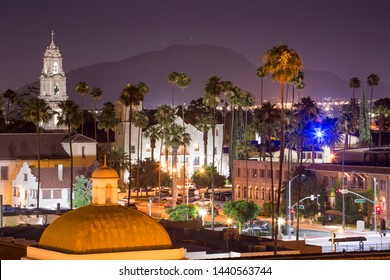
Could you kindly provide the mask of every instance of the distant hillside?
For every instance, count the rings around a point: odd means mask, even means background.
[[[108,100],[112,102],[118,99],[122,90],[127,82],[136,83],[143,81],[149,86],[150,90],[145,99],[145,108],[153,108],[165,103],[172,104],[172,86],[167,79],[168,75],[173,71],[186,73],[192,80],[190,87],[184,90],[184,102],[188,104],[192,100],[204,96],[204,86],[209,77],[217,75],[223,80],[228,80],[245,90],[253,93],[258,103],[260,103],[260,80],[256,75],[257,66],[253,64],[240,54],[229,49],[217,46],[207,45],[192,46],[174,45],[161,50],[144,53],[116,62],[108,62],[91,65],[66,73],[67,79],[67,89],[69,97],[79,102],[81,97],[75,92],[74,88],[79,81],[86,81],[90,87],[97,86],[103,90],[103,96],[99,103],[101,105]],[[348,82],[329,72],[304,69],[306,87],[298,93],[296,91],[296,96],[310,96],[314,99],[321,97],[352,97],[352,90],[348,86]],[[269,79],[264,79],[264,99],[278,98],[280,94],[280,86]],[[382,84],[374,89],[374,98],[388,96],[389,86]],[[175,87],[175,106],[182,103],[181,91]],[[85,98],[85,107],[92,106],[92,102],[89,96]],[[357,89],[355,97],[360,97],[361,93]]]

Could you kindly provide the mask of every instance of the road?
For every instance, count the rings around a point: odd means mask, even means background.
[[[331,242],[329,241],[332,232],[335,232],[337,238],[348,237],[354,237],[358,236],[365,237],[368,241],[364,241],[364,245],[363,247],[365,251],[372,250],[390,250],[390,232],[385,237],[378,232],[371,231],[366,229],[363,231],[358,231],[352,227],[345,230],[341,230],[341,226],[333,225],[328,225],[324,226],[316,224],[311,224],[307,222],[302,222],[300,225],[300,229],[299,240],[305,240],[306,244],[322,246],[322,252],[331,252]],[[344,249],[347,251],[359,251],[359,242],[348,242],[336,244],[336,251],[341,251]],[[160,218],[166,218],[168,217],[163,206],[154,203],[151,210],[153,217]],[[147,214],[151,213],[147,202],[137,203],[138,210],[139,210]],[[219,223],[226,224],[226,218],[220,209],[220,215],[215,217],[215,223]],[[205,215],[205,222],[211,222],[211,215]],[[288,235],[281,235],[283,240],[289,240]],[[290,239],[295,240],[296,238],[295,234],[292,234]]]

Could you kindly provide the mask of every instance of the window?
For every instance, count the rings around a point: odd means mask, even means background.
[[[146,146],[146,152],[151,152],[151,146],[152,145],[148,144]]]
[[[253,200],[251,199],[253,199],[252,194],[252,189],[250,186],[249,191],[249,199]]]
[[[270,178],[272,177],[272,173],[271,170],[267,170],[267,177]]]
[[[318,159],[322,159],[323,157],[322,153],[315,153],[316,158]]]
[[[86,158],[85,153],[85,146],[82,146],[82,158]]]
[[[23,174],[24,178],[24,181],[27,181],[28,180],[28,176],[27,173],[25,173]]]
[[[131,148],[131,153],[134,154],[135,152],[135,145],[132,145]]]
[[[243,191],[243,198],[246,199],[247,197],[247,188],[248,187],[244,186]]]
[[[58,72],[58,62],[54,62],[53,65],[53,74],[57,74]]]
[[[42,190],[42,199],[51,199],[51,190]]]
[[[256,187],[255,192],[255,200],[259,200],[259,191],[258,187]]]
[[[336,182],[336,177],[334,176],[330,176],[330,184],[331,186],[335,186]]]
[[[237,177],[241,177],[241,168],[237,168]]]
[[[194,146],[194,151],[199,151],[199,145],[200,147],[199,143],[195,143]]]
[[[194,159],[194,165],[200,165],[200,157],[198,156],[197,155]]]
[[[260,169],[260,176],[261,178],[265,178],[265,169]]]
[[[261,198],[264,202],[265,198],[265,190],[266,189],[262,188]]]
[[[241,188],[242,187],[238,186],[237,191],[237,198],[240,198],[241,196]]]
[[[61,190],[53,190],[53,198],[56,199],[61,199],[62,198],[62,194]]]
[[[256,169],[252,169],[252,176],[253,178],[257,178],[258,174],[258,170]]]
[[[384,180],[380,180],[379,182],[380,188],[381,190],[385,190],[386,188],[386,181]]]
[[[0,176],[0,180],[8,180],[8,166],[1,166]]]

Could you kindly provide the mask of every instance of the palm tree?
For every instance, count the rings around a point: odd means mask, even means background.
[[[73,101],[69,99],[65,100],[66,101],[61,101],[58,105],[61,111],[58,116],[57,126],[61,127],[65,125],[68,130],[68,136],[70,151],[71,166],[70,169],[70,208],[73,209],[73,163],[72,137],[71,136],[72,132],[76,132],[82,123],[83,119],[79,106]]]
[[[203,165],[207,166],[207,155],[208,137],[208,133],[211,127],[211,122],[212,124],[211,117],[207,115],[202,115],[199,117],[198,115],[198,120],[195,125],[195,128],[200,131],[202,131],[203,135],[204,155],[204,161]]]
[[[99,114],[97,118],[98,122],[98,127],[99,129],[103,129],[106,133],[107,139],[107,151],[110,157],[111,152],[110,143],[110,139],[109,135],[110,131],[114,129],[119,123],[119,119],[117,117],[116,119],[115,106],[114,104],[110,102],[106,102],[103,106],[101,113]]]
[[[149,126],[143,134],[144,134],[144,136],[150,139],[151,155],[151,161],[154,162],[154,151],[156,147],[156,141],[161,139],[162,135],[161,125],[155,124],[155,125]]]
[[[15,102],[17,96],[17,92],[14,91],[10,89],[8,89],[4,92],[3,97],[7,99],[7,107],[5,120],[7,125],[9,122],[9,112],[10,104],[16,103]]]
[[[170,126],[174,123],[175,117],[175,110],[167,104],[163,104],[157,108],[155,115],[154,115],[158,123],[161,127],[162,137],[163,138],[161,142],[160,156],[161,158],[162,148],[162,143],[164,143],[165,147],[165,166],[168,167],[168,159],[169,145],[167,144],[168,138],[168,130]]]
[[[285,146],[284,115],[284,88],[287,83],[291,82],[294,77],[297,77],[302,67],[302,63],[300,58],[297,52],[296,53],[293,49],[289,49],[287,45],[278,45],[267,51],[263,59],[264,63],[263,67],[266,74],[271,74],[272,80],[279,82],[281,85],[281,117],[280,121],[281,123],[281,127],[279,169],[278,199],[276,211],[278,216],[280,215],[281,187],[282,188],[283,169],[284,151]]]
[[[171,72],[168,76],[168,82],[172,83],[173,84],[172,89],[172,107],[173,109],[175,105],[174,104],[174,89],[177,82],[177,81],[179,74],[180,73],[173,71],[175,72]]]
[[[142,156],[142,137],[141,139],[142,133],[142,129],[146,128],[148,126],[149,120],[145,112],[141,111],[137,111],[134,115],[133,117],[133,121],[136,128],[138,128],[137,152],[137,177],[136,175],[137,181],[137,189],[139,189],[139,168]],[[137,192],[137,197],[139,193],[140,192]]]
[[[277,136],[280,132],[280,123],[281,111],[274,105],[269,102],[265,102],[260,109],[255,112],[255,121],[254,123],[256,128],[261,131],[262,138],[264,138],[264,147],[267,145],[270,161],[271,185],[271,218],[272,238],[276,240],[277,236],[277,232],[275,230],[275,204],[274,197],[275,199],[274,190],[273,160],[272,143],[272,138]],[[263,153],[264,161],[266,155],[265,150]]]
[[[259,67],[257,70],[257,75],[260,79],[261,77],[261,96],[260,105],[262,106],[264,101],[263,96],[263,82],[264,78],[268,75],[267,74],[264,70],[263,67]]]
[[[360,85],[360,80],[356,77],[354,77],[350,79],[349,83],[349,87],[353,89],[353,97],[351,98],[355,98],[355,89],[360,88],[361,84]]]
[[[97,140],[96,119],[97,105],[97,101],[101,98],[102,94],[102,90],[98,87],[93,87],[90,93],[90,94],[94,101],[94,136],[95,138],[93,139]]]
[[[177,188],[177,152],[179,147],[182,146],[188,146],[191,141],[191,137],[189,133],[185,132],[184,128],[175,123],[169,127],[169,138],[167,142],[172,148],[172,152],[173,158],[172,162],[173,164],[173,181],[172,198],[173,196],[172,208],[175,208],[176,204]]]
[[[304,88],[305,87],[305,83],[303,82],[304,78],[304,73],[301,71],[299,71],[298,76],[294,78],[292,82],[293,82],[293,87],[292,98],[291,107],[292,109],[294,104],[295,98],[295,89],[300,90]]]
[[[377,74],[371,73],[367,78],[367,83],[371,88],[370,105],[370,116],[369,120],[370,124],[370,130],[371,128],[372,118],[373,110],[372,112],[373,106],[373,95],[374,87],[379,85],[380,78]],[[372,142],[372,140],[370,137],[370,142]],[[370,136],[371,138],[371,134],[370,132]]]
[[[214,173],[215,165],[215,141],[216,119],[216,108],[218,103],[220,102],[219,97],[224,90],[224,84],[219,77],[215,76],[211,76],[205,86],[205,93],[203,101],[205,105],[209,106],[211,111],[212,127],[211,125],[212,131],[212,145],[213,149],[212,154],[212,167],[213,165],[212,174],[212,201],[211,205],[212,225],[212,231],[214,228],[214,191],[215,171]]]
[[[82,81],[80,81],[76,87],[76,89],[75,87],[77,93],[81,94],[81,110],[83,121],[81,124],[81,134],[84,134],[83,130],[84,114],[84,96],[89,90],[88,84],[86,82]]]
[[[338,125],[337,120],[336,118],[332,118],[328,116],[322,120],[322,128],[325,136],[324,139],[323,144],[324,146],[328,146],[330,149],[330,153],[333,154],[334,152],[335,146],[341,144],[342,142],[342,135]]]
[[[129,122],[128,120],[129,126],[128,125],[129,132],[128,137],[129,171],[129,175],[128,180],[129,178],[128,197],[128,206],[130,203],[130,198],[131,182],[132,178],[131,173],[131,133],[131,126],[133,115],[132,117],[133,110],[133,106],[139,106],[143,102],[145,94],[149,91],[148,85],[140,81],[137,85],[128,83],[125,88],[124,88],[120,97],[120,102],[126,106],[126,111],[129,106]]]
[[[360,107],[358,103],[358,100],[354,98],[351,98],[348,104],[346,104],[342,105],[339,118],[339,122],[341,131],[345,134],[345,148],[350,147],[349,135],[355,134],[360,124],[359,122],[360,118]]]
[[[40,192],[40,183],[41,185],[40,176],[40,170],[41,172],[40,163],[40,128],[41,130],[40,123],[47,123],[52,119],[53,113],[51,107],[42,99],[38,97],[33,97],[29,99],[29,100],[23,110],[23,118],[28,121],[32,122],[36,126],[37,140],[37,150],[38,172],[38,177],[37,200],[37,208],[39,208]]]

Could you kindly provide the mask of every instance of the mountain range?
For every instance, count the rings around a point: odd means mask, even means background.
[[[81,97],[74,89],[79,81],[84,81],[91,87],[96,86],[101,88],[104,93],[98,105],[108,101],[115,102],[128,82],[133,83],[144,82],[149,86],[149,91],[145,97],[144,107],[150,109],[155,108],[162,104],[172,104],[172,93],[174,88],[174,100],[175,106],[184,103],[188,104],[192,100],[200,98],[204,95],[204,88],[207,81],[211,76],[218,76],[223,80],[227,80],[244,90],[252,92],[258,104],[260,103],[261,79],[255,75],[259,65],[255,65],[239,53],[223,47],[211,45],[199,45],[195,46],[179,45],[173,45],[163,49],[140,54],[115,62],[107,62],[91,65],[67,72],[67,93],[71,99],[80,102]],[[352,98],[352,91],[347,82],[330,72],[312,70],[303,68],[305,88],[295,93],[297,97],[308,96],[315,100],[326,97],[333,98]],[[168,75],[173,71],[186,73],[191,79],[191,85],[183,91],[183,96],[180,89],[168,82]],[[265,100],[278,101],[280,94],[280,85],[269,78],[264,80],[263,96]],[[380,83],[374,90],[374,99],[389,96],[390,86]],[[85,96],[84,103],[86,108],[93,105],[90,96]],[[362,89],[356,89],[355,98],[360,98]],[[371,90],[367,87],[368,97]]]

